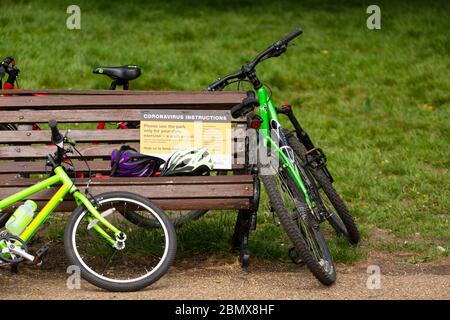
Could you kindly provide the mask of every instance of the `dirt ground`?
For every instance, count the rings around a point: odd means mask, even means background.
[[[403,257],[399,255],[374,254],[366,261],[353,266],[337,265],[337,282],[331,287],[322,286],[306,268],[290,264],[273,263],[252,260],[249,272],[242,271],[237,260],[207,259],[200,261],[178,261],[164,277],[143,291],[128,293],[116,293],[106,292],[95,287],[83,280],[80,289],[67,289],[67,276],[64,261],[56,265],[37,267],[22,267],[17,275],[11,275],[9,267],[0,267],[0,285],[3,299],[165,299],[313,299],[443,299],[450,300],[450,259],[416,265],[401,263]],[[368,289],[367,284],[369,276],[366,269],[371,265],[378,265],[381,271],[380,289]]]

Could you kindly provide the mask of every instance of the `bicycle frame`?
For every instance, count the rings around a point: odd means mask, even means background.
[[[257,91],[258,98],[260,105],[260,116],[262,119],[262,123],[259,131],[265,147],[269,147],[276,152],[279,157],[280,163],[287,170],[294,180],[305,196],[306,202],[308,206],[312,206],[311,197],[299,173],[298,169],[294,163],[284,151],[280,147],[279,142],[273,141],[271,136],[271,132],[274,128],[273,124],[276,123],[279,129],[281,126],[278,118],[278,114],[275,106],[268,92],[264,86],[261,86]],[[282,130],[278,130],[278,135],[283,135]],[[291,148],[288,146],[281,146],[285,148]]]
[[[89,199],[80,192],[72,180],[60,165],[54,169],[54,175],[0,201],[0,212],[7,207],[20,201],[30,196],[54,185],[61,183],[62,185],[48,202],[29,224],[27,227],[18,237],[23,241],[28,242],[53,211],[64,198],[70,192],[78,205],[84,205],[91,215],[85,218],[91,223],[95,219],[103,225],[107,229],[114,233],[115,238],[122,232],[115,227],[102,216],[93,205]],[[96,222],[92,227],[114,247],[116,241]]]

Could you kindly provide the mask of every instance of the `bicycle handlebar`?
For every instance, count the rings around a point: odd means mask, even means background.
[[[208,91],[216,91],[218,87],[218,89],[222,89],[223,88],[222,85],[225,86],[227,85],[229,80],[237,79],[241,79],[245,78],[245,76],[242,70],[240,70],[232,74],[228,75],[223,78],[220,78],[216,81],[210,85],[205,89]]]
[[[291,41],[298,36],[304,32],[300,29],[296,29],[290,33],[270,46],[265,50],[262,53],[258,54],[256,58],[248,64],[248,68],[250,69],[254,69],[258,63],[267,58],[274,57],[276,57],[280,55],[286,51],[286,47],[289,43]]]
[[[283,46],[287,44],[295,38],[303,33],[303,31],[302,30],[297,28],[287,35],[282,39],[278,41],[273,45],[278,47]]]
[[[51,130],[52,134],[51,139],[53,144],[54,144],[59,147],[61,147],[60,146],[64,139],[57,127],[57,121],[55,120],[50,120],[48,124]]]
[[[295,38],[303,33],[302,30],[297,28],[287,35],[281,39],[274,43],[259,54],[250,62],[242,66],[241,70],[231,74],[219,79],[210,85],[205,89],[208,91],[214,91],[221,90],[228,85],[230,80],[238,79],[241,80],[248,76],[248,75],[254,71],[254,69],[258,63],[268,58],[277,57],[283,53],[287,50],[287,44]]]
[[[13,68],[15,65],[15,59],[11,56],[9,56],[5,58],[1,63],[1,65],[3,65],[5,67],[9,66],[11,63]]]
[[[4,60],[0,62],[0,89],[2,89],[2,80],[6,73],[7,75],[8,73],[8,78],[7,82],[14,86],[14,84],[20,72],[20,71],[15,65],[15,59],[11,56],[7,56]]]
[[[50,120],[48,123],[49,127],[51,130],[51,140],[53,144],[57,147],[57,151],[53,156],[49,153],[47,160],[47,165],[51,165],[55,168],[56,166],[60,166],[63,161],[65,156],[70,153],[73,153],[73,149],[70,147],[65,148],[65,144],[68,144],[74,148],[75,148],[75,141],[68,138],[69,129],[63,137],[57,126],[57,120]]]

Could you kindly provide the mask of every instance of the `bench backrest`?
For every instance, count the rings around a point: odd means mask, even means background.
[[[140,129],[117,130],[119,129],[96,130],[96,123],[103,122],[140,121],[142,111],[150,109],[188,109],[228,110],[243,99],[244,93],[164,93],[158,92],[123,95],[123,94],[112,95],[105,91],[109,94],[88,95],[24,96],[0,97],[0,124],[11,123],[18,124],[42,123],[46,123],[51,119],[57,120],[61,128],[71,128],[71,136],[77,143],[77,147],[84,157],[90,160],[89,164],[93,172],[104,173],[110,170],[109,158],[113,149],[117,148],[122,144],[128,144],[139,150]],[[0,174],[7,173],[37,173],[46,171],[42,163],[36,160],[44,160],[48,154],[54,152],[54,146],[50,145],[50,133],[47,129],[37,131],[1,131],[0,136]],[[234,135],[242,134],[242,120],[233,120],[237,125]],[[84,171],[88,168],[82,163],[76,163],[77,170]],[[77,129],[80,123],[89,124],[87,129]],[[79,155],[75,154],[71,158],[78,159]]]
[[[160,93],[130,91],[130,95],[119,91],[83,91],[71,92],[46,90],[45,92],[23,91],[21,96],[0,97],[0,124],[12,123],[17,125],[22,124],[39,123],[44,130],[22,131],[0,131],[0,199],[20,190],[26,186],[36,182],[38,177],[33,174],[46,173],[45,160],[49,153],[54,153],[55,147],[50,144],[50,132],[45,124],[51,119],[57,120],[62,133],[68,128],[72,129],[70,135],[77,143],[77,148],[87,160],[87,166],[76,153],[71,156],[78,173],[85,172],[89,169],[95,174],[108,175],[110,171],[110,157],[112,150],[123,144],[128,144],[139,150],[140,129],[120,129],[96,130],[96,123],[103,122],[140,121],[142,111],[153,109],[188,109],[228,110],[234,105],[240,103],[245,96],[245,93]],[[96,193],[118,190],[134,191],[153,199],[165,209],[198,209],[203,208],[244,209],[249,207],[250,199],[253,195],[253,177],[247,176],[182,177],[148,179],[133,179],[131,184],[129,178],[95,179],[92,183]],[[246,123],[242,120],[234,120],[234,141],[245,136]],[[35,195],[34,200],[44,203],[51,197],[55,190],[51,189]],[[242,158],[243,144],[234,144],[232,148],[236,157]],[[74,203],[68,201],[59,206],[62,211],[73,209]],[[82,190],[86,184],[87,179],[76,180]],[[64,95],[30,96],[37,93],[65,94]],[[235,162],[233,168],[242,168],[242,164]],[[87,124],[78,129],[79,124]]]

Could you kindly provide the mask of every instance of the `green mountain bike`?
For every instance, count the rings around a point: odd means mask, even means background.
[[[40,191],[57,184],[62,185],[49,201],[31,221],[15,234],[11,234],[7,227],[0,232],[0,261],[7,264],[16,265],[27,260],[30,264],[39,264],[46,249],[42,248],[35,253],[28,249],[28,244],[38,229],[63,200],[69,192],[78,205],[69,218],[64,231],[64,246],[69,262],[79,268],[81,276],[91,283],[101,288],[112,291],[133,291],[141,289],[156,281],[167,272],[174,259],[176,250],[176,234],[172,223],[165,213],[148,199],[130,192],[110,192],[92,196],[87,190],[83,195],[77,187],[75,182],[69,175],[67,165],[70,161],[67,155],[77,150],[74,142],[69,138],[67,133],[63,136],[58,130],[56,121],[52,120],[48,124],[52,132],[52,142],[58,147],[54,155],[48,155],[47,164],[52,170],[52,176],[0,201],[0,215],[2,222],[7,214],[1,211]],[[151,222],[152,228],[144,227],[141,223],[149,224]]]
[[[247,96],[241,104],[234,106],[231,110],[233,117],[247,116],[252,128],[258,128],[259,133],[258,160],[257,168],[268,195],[271,209],[276,212],[284,229],[294,245],[294,249],[290,253],[292,259],[306,264],[319,281],[327,285],[332,284],[336,278],[335,266],[320,227],[321,223],[327,220],[339,233],[343,233],[353,243],[359,242],[359,234],[352,218],[343,208],[335,205],[340,203],[336,201],[323,201],[332,195],[330,190],[334,190],[331,186],[330,175],[324,176],[323,172],[329,173],[325,165],[313,167],[306,156],[308,152],[302,144],[304,140],[300,140],[280,125],[278,114],[287,114],[286,108],[277,108],[272,100],[271,93],[260,81],[256,73],[256,67],[260,62],[273,57],[278,57],[286,51],[290,42],[302,33],[298,28],[285,37],[270,46],[250,62],[242,66],[240,70],[216,81],[207,88],[208,91],[220,91],[230,84],[243,81],[250,82],[256,92],[257,98],[254,91],[248,91]],[[258,106],[260,110],[259,115],[253,113],[254,108]]]

